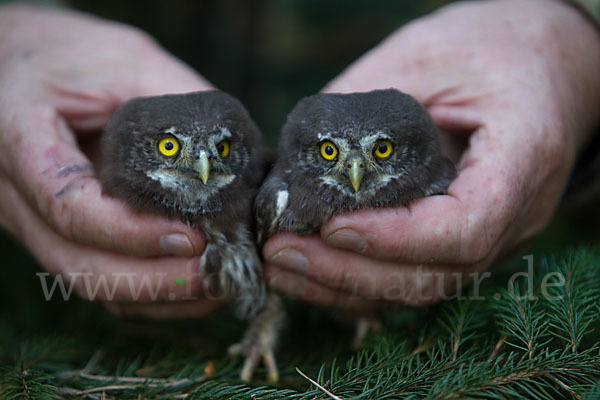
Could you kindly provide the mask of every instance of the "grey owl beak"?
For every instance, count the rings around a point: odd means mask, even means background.
[[[194,170],[199,174],[204,184],[206,184],[208,180],[210,171],[210,167],[209,156],[205,150],[199,152],[197,160],[193,166]]]
[[[355,192],[358,192],[365,170],[365,163],[361,156],[352,156],[347,162],[348,174]]]

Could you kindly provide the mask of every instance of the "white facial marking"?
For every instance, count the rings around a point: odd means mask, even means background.
[[[161,169],[160,170],[150,171],[146,173],[148,177],[156,181],[160,182],[161,186],[176,189],[180,187],[178,180],[167,170]]]
[[[374,147],[378,140],[391,140],[391,138],[386,134],[382,132],[379,132],[374,134],[363,136],[360,140],[360,145],[362,149],[370,152],[373,147],[374,149]]]
[[[363,184],[357,193],[354,191],[351,186],[343,186],[334,176],[321,176],[320,179],[326,185],[334,188],[348,196],[359,199],[371,196],[378,190],[386,186],[394,179],[399,178],[405,174],[403,173],[396,176],[387,174],[378,174],[378,179],[368,187],[363,188]]]
[[[330,135],[332,134],[328,133],[317,133],[317,137],[319,141],[323,141],[327,140],[331,141],[335,143],[336,140],[339,140],[339,138],[337,139]]]
[[[164,132],[169,134],[173,134],[173,136],[176,132],[176,127],[172,126],[173,127],[170,127],[166,130]]]
[[[206,185],[199,181],[195,182],[190,179],[182,179],[181,173],[175,170],[163,169],[152,171],[145,173],[148,177],[160,183],[164,187],[174,189],[181,201],[187,204],[193,204],[199,201],[205,201],[219,190],[233,182],[236,177],[235,175],[223,174],[215,173],[211,175]]]
[[[222,138],[231,138],[232,136],[232,135],[228,128],[224,127],[221,127],[221,132]]]

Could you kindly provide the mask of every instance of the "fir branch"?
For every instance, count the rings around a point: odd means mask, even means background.
[[[0,372],[1,376],[0,383],[0,397],[5,400],[49,400],[59,398],[56,387],[51,383],[52,377],[42,371],[30,369],[3,368]]]
[[[530,360],[534,358],[536,350],[549,342],[543,339],[547,336],[548,327],[545,321],[545,311],[536,296],[531,300],[528,293],[519,286],[515,286],[509,290],[504,289],[501,293],[501,300],[494,305],[497,311],[497,324],[504,329],[504,333],[507,337],[505,343],[517,349],[524,351],[526,357]]]
[[[95,381],[123,383],[130,383],[147,386],[148,387],[178,387],[198,383],[207,379],[207,377],[203,376],[191,379],[190,378],[176,379],[164,379],[141,377],[115,376],[108,376],[94,375],[82,372],[78,376],[84,379]]]
[[[552,261],[554,271],[551,275],[549,297],[547,302],[550,324],[560,339],[568,343],[572,352],[576,352],[584,336],[591,333],[590,324],[600,317],[598,302],[600,283],[600,276],[593,267],[595,259],[594,254],[587,250],[576,252],[571,252],[559,263]]]

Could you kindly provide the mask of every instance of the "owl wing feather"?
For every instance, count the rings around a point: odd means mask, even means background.
[[[290,200],[289,186],[285,179],[283,171],[275,169],[275,174],[269,176],[264,183],[255,200],[256,235],[257,234],[256,240],[260,247],[267,238],[277,231],[277,227],[285,210],[288,208]]]

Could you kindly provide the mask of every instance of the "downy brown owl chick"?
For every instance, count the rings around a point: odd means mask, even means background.
[[[417,198],[444,193],[456,174],[455,166],[441,154],[437,129],[425,109],[411,96],[392,89],[363,93],[341,94],[319,94],[302,99],[290,113],[282,131],[278,159],[260,190],[255,203],[259,244],[277,232],[309,234],[320,230],[321,226],[335,214],[366,208],[406,205]],[[358,320],[355,346],[361,341],[368,325],[376,325],[372,317]]]
[[[135,210],[180,219],[201,230],[208,241],[201,262],[203,275],[215,277],[220,288],[237,300],[237,310],[241,316],[253,319],[258,327],[245,339],[244,354],[253,352],[270,358],[269,374],[271,379],[276,379],[277,373],[272,353],[273,343],[261,344],[261,338],[255,332],[271,337],[280,325],[277,315],[278,299],[268,301],[253,232],[252,204],[264,175],[265,153],[260,132],[241,103],[228,94],[218,91],[192,93],[133,99],[120,107],[106,127],[102,140],[102,165],[100,176],[104,190],[109,195],[123,199]],[[249,379],[257,363],[252,359],[251,368],[246,367],[245,377]]]
[[[319,94],[302,99],[291,112],[283,128],[278,159],[260,190],[255,203],[259,242],[278,232],[289,232],[307,234],[318,231],[323,224],[335,214],[363,208],[388,207],[407,204],[417,198],[444,193],[456,174],[455,166],[441,154],[437,129],[425,109],[410,96],[392,89],[363,93],[341,94]]]

